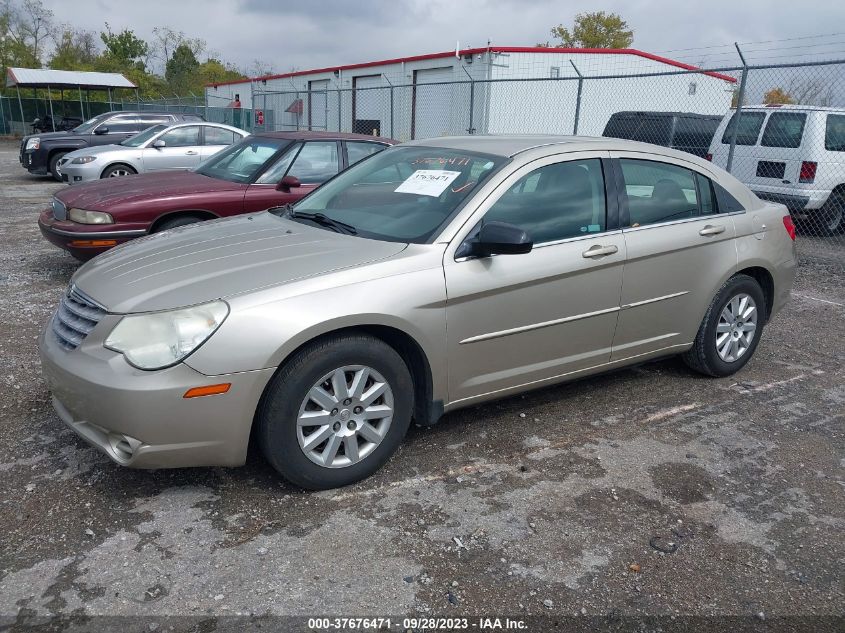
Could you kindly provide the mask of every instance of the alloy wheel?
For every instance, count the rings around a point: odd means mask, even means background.
[[[716,327],[715,344],[718,355],[725,362],[731,363],[736,361],[746,353],[752,344],[757,328],[758,313],[756,303],[750,295],[743,293],[732,297],[722,310]]]
[[[380,373],[369,367],[358,365],[340,367],[325,375],[310,388],[300,406],[297,421],[297,437],[301,450],[313,462],[326,468],[342,468],[356,464],[373,452],[386,436],[391,424],[394,412],[394,398],[392,388]]]

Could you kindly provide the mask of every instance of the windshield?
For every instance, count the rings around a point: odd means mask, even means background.
[[[298,213],[320,213],[332,220],[349,224],[362,236],[391,241],[424,243],[449,219],[465,198],[497,168],[507,160],[503,157],[457,150],[429,147],[396,147],[379,153],[355,165],[318,189],[295,205],[293,217]]]
[[[73,129],[74,132],[79,133],[86,133],[92,130],[97,125],[111,115],[107,112],[106,114],[95,116],[97,117],[92,118]]]
[[[121,146],[137,148],[141,146],[169,126],[164,125],[155,125],[119,143]]]
[[[292,142],[288,139],[280,139],[261,137],[249,137],[213,155],[210,159],[199,166],[195,172],[210,177],[240,183],[246,183],[251,182],[262,173],[264,166],[270,162],[281,150]]]

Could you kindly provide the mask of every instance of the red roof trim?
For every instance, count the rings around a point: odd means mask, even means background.
[[[733,83],[738,81],[734,78],[717,72],[703,71],[695,66],[635,49],[572,48],[534,47],[505,47],[495,46],[488,48],[477,48],[463,49],[459,51],[461,56],[479,54],[487,52],[504,53],[555,53],[578,54],[624,54],[637,56],[686,70],[699,71],[706,75]],[[407,62],[411,62],[450,57],[455,55],[455,51],[450,51],[361,63],[268,75],[239,80],[206,84],[207,87],[248,83],[255,81],[278,79],[305,75],[358,69]]]

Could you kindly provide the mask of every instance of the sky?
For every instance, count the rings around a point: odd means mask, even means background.
[[[549,39],[549,29],[558,24],[570,25],[578,12],[602,10],[619,13],[634,31],[634,47],[695,64],[734,65],[737,61],[732,42],[753,42],[745,46],[752,60],[772,58],[776,62],[809,56],[809,51],[845,55],[845,30],[845,3],[826,0],[809,5],[793,0],[710,0],[706,2],[651,0],[606,0],[602,3],[574,0],[233,0],[74,0],[43,0],[59,21],[99,32],[107,21],[114,32],[130,27],[142,38],[149,38],[154,26],[166,25],[189,36],[203,38],[212,52],[246,70],[258,59],[270,65],[275,73],[453,50],[458,40],[462,47],[491,44],[503,46],[530,46]]]

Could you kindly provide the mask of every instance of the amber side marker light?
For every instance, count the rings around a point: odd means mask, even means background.
[[[109,247],[118,245],[116,240],[74,240],[70,242],[70,246],[75,247]]]
[[[224,383],[222,384],[218,384],[192,388],[185,392],[183,398],[191,398],[223,394],[229,391],[232,383]]]

